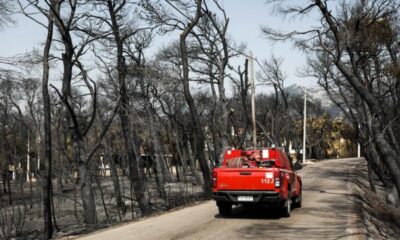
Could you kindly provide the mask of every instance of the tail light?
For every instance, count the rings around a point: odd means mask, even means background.
[[[282,185],[281,184],[282,177],[280,173],[282,172],[279,171],[274,171],[274,175],[275,179],[274,181],[275,183],[275,187],[278,188]]]
[[[217,172],[214,171],[212,174],[212,176],[213,188],[216,188],[217,186]]]

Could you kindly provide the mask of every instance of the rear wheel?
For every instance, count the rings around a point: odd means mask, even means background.
[[[300,192],[299,194],[295,199],[293,205],[294,208],[301,208],[302,206],[302,191],[300,188]]]
[[[284,202],[281,208],[281,215],[284,217],[290,217],[291,209],[291,200],[289,196],[288,199],[284,201]]]
[[[227,202],[217,202],[218,210],[219,210],[219,214],[222,216],[229,216],[231,214],[232,210],[232,204]]]

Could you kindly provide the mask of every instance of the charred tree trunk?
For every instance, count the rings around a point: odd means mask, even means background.
[[[50,66],[49,65],[49,58],[53,35],[53,27],[54,23],[53,18],[54,16],[51,10],[48,14],[47,36],[43,54],[43,65],[42,88],[43,101],[44,121],[44,129],[43,127],[44,135],[44,165],[43,188],[43,212],[44,224],[43,239],[52,239],[53,230],[51,196],[52,183],[51,179],[52,157],[51,124],[51,102],[49,93],[48,89],[49,73]],[[50,6],[52,8],[58,8],[55,3],[52,0]]]
[[[244,72],[240,72],[240,68],[239,70],[240,84],[239,89],[241,97],[241,103],[243,110],[243,116],[242,116],[245,122],[244,131],[239,139],[238,147],[242,149],[246,148],[245,147],[246,135],[249,130],[250,126],[251,119],[249,114],[248,105],[248,91],[250,84],[249,85],[248,72],[248,68],[249,62],[247,58],[245,61],[245,68]]]
[[[175,139],[175,146],[180,163],[182,167],[183,177],[185,178],[187,174],[187,161],[183,156],[182,149],[182,145],[178,135],[179,134],[178,130],[175,130],[175,124],[172,122],[171,121],[172,129],[173,133],[172,133]]]
[[[183,159],[183,161],[187,161],[189,165],[189,168],[193,175],[197,184],[203,184],[203,182],[197,172],[195,160],[192,148],[189,140],[187,139],[186,138],[186,143],[184,147],[185,151],[186,158]]]
[[[219,103],[218,103],[221,116],[219,122],[220,126],[220,130],[221,142],[220,144],[221,146],[219,150],[220,152],[219,158],[219,162],[223,161],[224,154],[226,149],[230,146],[229,143],[229,112],[228,105],[229,107],[229,102],[226,96],[225,91],[224,83],[225,67],[227,64],[227,56],[220,65],[220,69],[218,85],[219,99]]]
[[[128,115],[127,108],[129,107],[126,101],[127,96],[126,95],[126,91],[122,91],[121,100],[121,108],[119,116],[120,116],[121,124],[125,144],[125,148],[127,151],[127,156],[130,180],[133,187],[134,192],[139,205],[139,207],[143,215],[147,215],[149,210],[148,210],[146,197],[145,194],[145,190],[141,176],[139,170],[139,154],[133,139],[130,121]]]
[[[96,207],[93,190],[92,183],[92,174],[90,170],[90,164],[88,160],[84,155],[85,154],[84,141],[81,139],[76,139],[80,137],[74,134],[74,141],[73,145],[75,158],[78,163],[79,181],[81,196],[82,204],[83,206],[85,223],[89,225],[97,224]]]
[[[120,25],[117,19],[117,10],[115,5],[112,0],[107,0],[107,4],[109,15],[111,19],[111,26],[113,35],[117,50],[117,71],[118,75],[119,91],[121,99],[119,115],[124,139],[125,148],[127,152],[130,180],[134,190],[142,215],[147,215],[149,211],[147,204],[147,201],[145,193],[145,189],[139,169],[139,156],[137,143],[139,142],[137,137],[132,127],[129,116],[129,97],[127,91],[126,74],[127,76],[127,68],[123,51],[124,40],[122,39],[120,31]],[[122,4],[118,9],[122,9]]]
[[[150,129],[151,145],[153,154],[152,155],[154,159],[153,164],[154,164],[153,168],[155,169],[156,175],[155,173],[158,191],[161,197],[165,199],[166,197],[165,184],[165,180],[170,181],[171,179],[169,173],[166,168],[165,163],[165,157],[163,152],[161,149],[161,144],[159,140],[159,137],[157,133],[157,128],[155,125],[153,115],[148,105],[146,109],[147,116],[149,128]]]
[[[153,162],[156,173],[156,180],[158,191],[161,197],[165,199],[166,198],[165,185],[165,180],[170,181],[171,179],[169,172],[167,172],[167,168],[165,164],[165,156],[161,148],[161,143],[159,140],[158,129],[155,125],[154,115],[152,111],[152,106],[150,100],[149,94],[146,90],[146,86],[145,86],[143,73],[139,70],[140,86],[141,90],[145,103],[145,110],[147,117],[150,134],[151,140],[151,146],[153,150],[154,162]],[[141,66],[141,59],[139,56],[138,63],[140,69],[144,69],[144,66]]]
[[[203,189],[205,198],[207,199],[211,198],[212,194],[211,186],[212,188],[211,174],[210,169],[208,165],[205,153],[205,138],[202,126],[200,121],[200,117],[196,109],[195,103],[193,98],[190,92],[189,83],[189,70],[188,55],[186,43],[187,36],[191,32],[198,22],[201,16],[201,12],[202,0],[197,0],[197,8],[195,17],[191,20],[187,26],[183,31],[180,36],[180,49],[181,57],[183,68],[183,80],[184,94],[185,98],[190,110],[191,120],[193,124],[193,133],[195,137],[195,144],[196,156],[199,162],[200,166],[203,176],[204,184]]]
[[[55,24],[60,34],[64,48],[64,52],[62,54],[63,70],[62,87],[62,94],[55,88],[61,99],[64,105],[65,125],[69,128],[69,133],[72,137],[73,145],[73,150],[74,160],[78,167],[81,195],[83,203],[85,223],[89,225],[93,225],[97,223],[96,214],[96,209],[92,185],[92,178],[89,166],[90,156],[86,158],[86,148],[84,138],[92,125],[93,121],[89,123],[84,131],[81,130],[77,115],[74,110],[71,87],[71,83],[73,75],[73,68],[76,63],[82,70],[82,67],[79,62],[78,55],[74,60],[75,48],[71,34],[73,26],[71,20],[75,18],[77,2],[71,2],[69,6],[70,10],[69,15],[67,19],[63,18],[60,14],[65,12],[60,11],[60,5],[56,8],[52,8],[53,13],[55,16]],[[93,116],[95,116],[96,110],[96,99],[93,99]],[[81,74],[85,74],[83,70]]]
[[[125,216],[127,209],[125,203],[122,198],[121,190],[120,186],[119,177],[114,158],[110,149],[112,145],[111,141],[106,137],[106,147],[105,145],[106,153],[106,158],[108,159],[109,163],[112,181],[116,198],[117,207],[119,215],[120,221],[122,221],[122,216]]]

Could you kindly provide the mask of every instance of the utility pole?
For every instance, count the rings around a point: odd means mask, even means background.
[[[38,152],[37,161],[37,169],[39,173],[40,171],[40,165],[41,167],[40,160],[40,152]],[[38,138],[38,141],[40,144],[41,140],[40,135]],[[38,175],[37,177],[39,177]]]
[[[26,170],[27,168],[26,175],[26,180],[27,182],[30,181],[30,176],[31,178],[30,171],[30,150],[31,152],[30,147],[30,135],[28,132],[28,137],[27,150],[28,154],[27,152],[27,163]]]
[[[357,146],[357,158],[360,158],[361,156],[361,152],[360,143],[361,142],[357,141],[358,145]],[[358,131],[360,131],[360,124],[358,124]]]
[[[303,165],[305,163],[306,151],[306,118],[306,108],[307,98],[306,89],[304,89],[304,108],[303,117],[304,115],[303,122],[303,148],[302,161]]]
[[[256,148],[257,146],[256,131],[256,122],[255,103],[255,90],[254,71],[254,66],[253,64],[254,60],[252,52],[250,50],[248,60],[249,58],[249,70],[248,74],[251,85],[251,100],[252,126],[253,132],[252,130],[253,140],[253,148]]]

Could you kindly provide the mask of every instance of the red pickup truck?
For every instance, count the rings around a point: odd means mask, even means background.
[[[281,213],[285,217],[290,217],[291,208],[296,207],[301,207],[302,201],[302,181],[300,176],[296,173],[292,162],[288,160],[287,156],[282,148],[269,148],[267,149],[241,150],[234,149],[225,151],[224,159],[221,166],[214,169],[212,174],[213,184],[213,199],[216,200],[220,215],[227,216],[231,214],[232,209],[232,205],[245,204],[262,204],[280,208]]]

